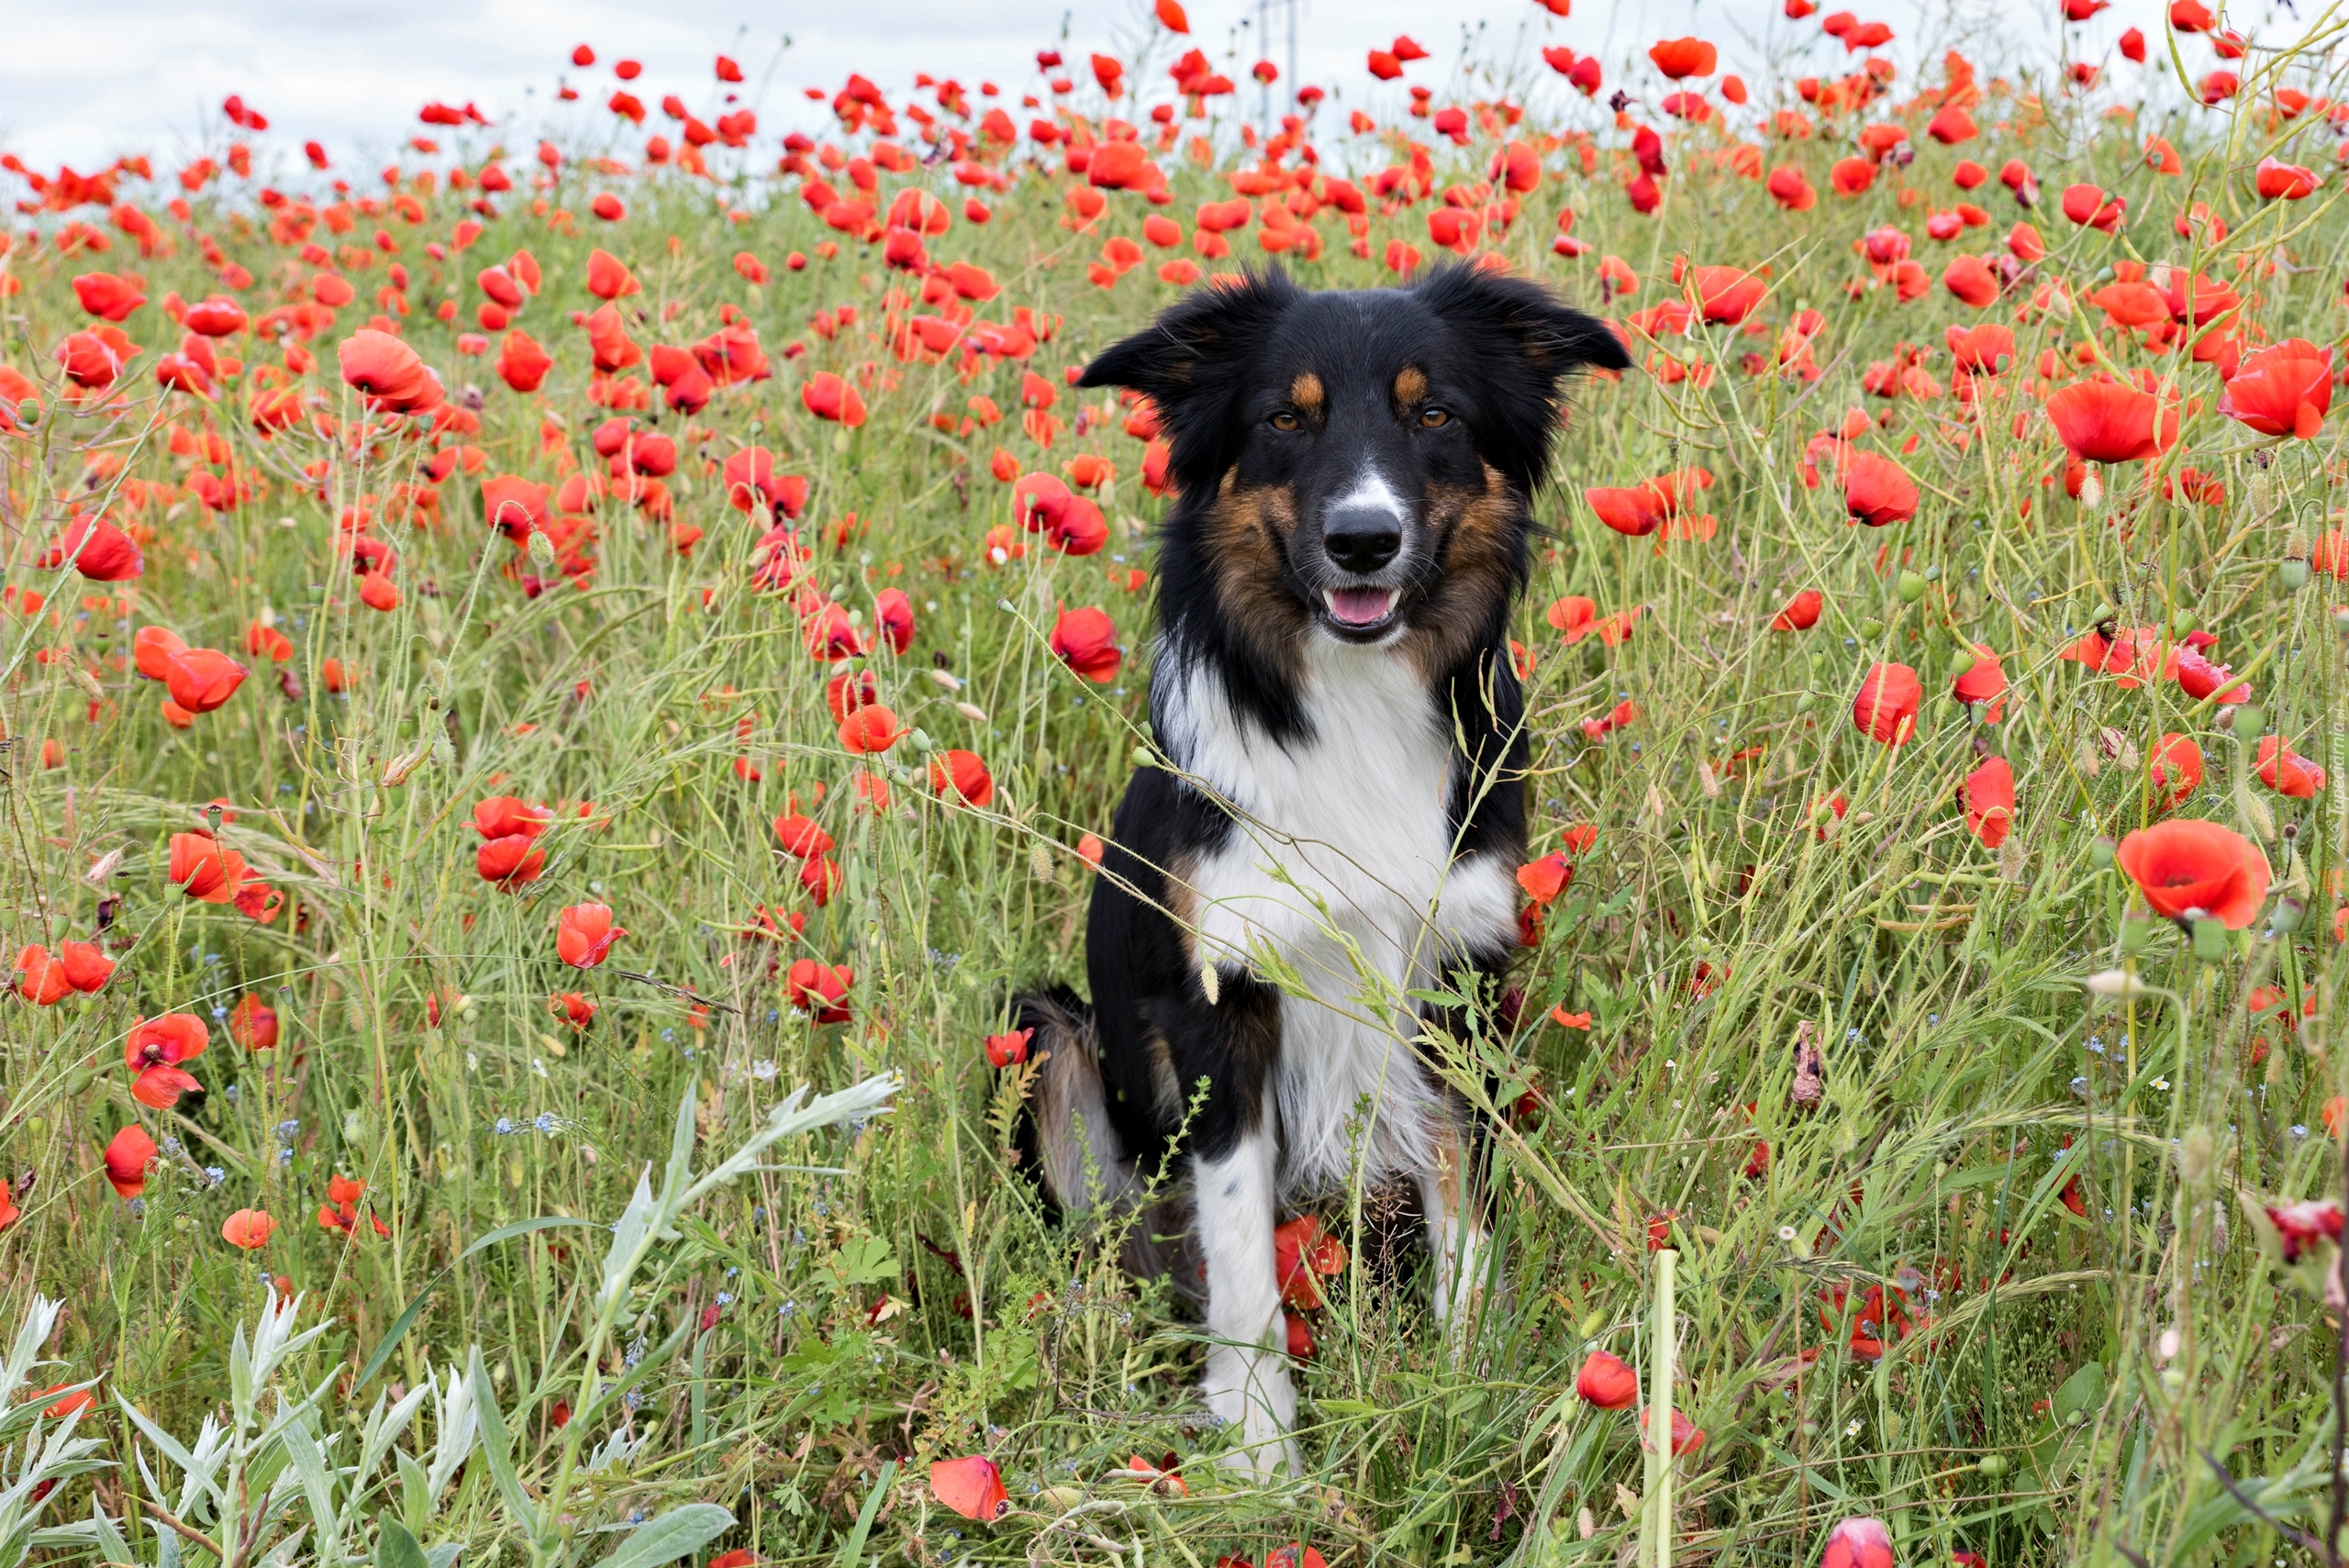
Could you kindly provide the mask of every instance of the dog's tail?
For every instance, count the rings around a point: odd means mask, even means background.
[[[1137,1279],[1165,1278],[1178,1294],[1197,1302],[1204,1299],[1204,1272],[1186,1191],[1155,1184],[1141,1172],[1140,1161],[1125,1148],[1108,1112],[1094,1017],[1089,1006],[1064,986],[1054,986],[1017,999],[1017,1026],[1032,1030],[1029,1051],[1041,1059],[1019,1134],[1024,1164],[1036,1174],[1051,1205],[1063,1216],[1107,1212],[1125,1219],[1119,1254],[1123,1270]]]
[[[1109,1117],[1100,1067],[1092,1008],[1063,985],[1016,999],[1016,1025],[1030,1031],[1030,1056],[1041,1059],[1021,1137],[1027,1157],[1052,1204],[1069,1214],[1130,1207],[1141,1197],[1142,1184]]]

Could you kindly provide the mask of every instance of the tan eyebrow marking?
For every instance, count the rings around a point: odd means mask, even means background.
[[[1319,376],[1309,371],[1299,373],[1293,381],[1289,392],[1291,402],[1302,410],[1312,413],[1319,412],[1325,399],[1325,389]]]
[[[1418,402],[1428,394],[1428,381],[1424,372],[1415,366],[1407,366],[1397,373],[1393,385],[1394,395],[1398,406],[1408,406]]]

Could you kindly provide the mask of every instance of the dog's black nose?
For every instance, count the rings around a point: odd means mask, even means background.
[[[1328,514],[1324,527],[1324,549],[1334,564],[1349,573],[1364,575],[1377,572],[1394,559],[1400,548],[1402,537],[1399,521],[1390,510],[1370,507],[1341,507]]]

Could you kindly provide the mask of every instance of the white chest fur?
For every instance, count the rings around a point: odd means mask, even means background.
[[[1281,1184],[1290,1192],[1342,1182],[1360,1162],[1373,1173],[1426,1168],[1437,1098],[1409,1044],[1418,1026],[1404,990],[1431,983],[1465,946],[1510,940],[1514,925],[1513,869],[1483,857],[1454,862],[1444,802],[1453,765],[1448,720],[1401,651],[1314,639],[1301,696],[1311,734],[1284,746],[1232,708],[1213,672],[1163,657],[1162,742],[1177,765],[1208,783],[1243,814],[1229,844],[1191,869],[1196,951],[1234,974],[1268,949],[1297,983],[1282,1003],[1282,1054],[1275,1085],[1281,1123]]]

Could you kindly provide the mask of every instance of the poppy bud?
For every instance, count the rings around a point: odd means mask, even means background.
[[[544,530],[534,528],[530,534],[528,548],[529,557],[535,566],[542,573],[551,571],[556,563],[557,554],[554,545]]]
[[[2230,945],[2226,927],[2219,919],[2205,916],[2195,918],[2192,923],[2192,947],[2196,958],[2207,962],[2221,962],[2228,957]]]

